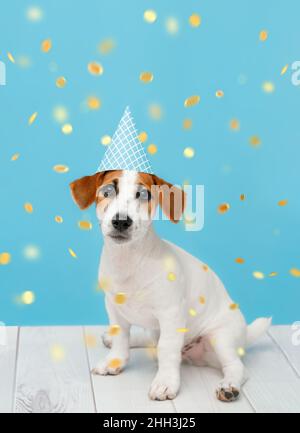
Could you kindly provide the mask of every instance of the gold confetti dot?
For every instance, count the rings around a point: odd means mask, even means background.
[[[53,110],[53,116],[56,122],[57,121],[59,123],[63,123],[67,121],[69,116],[67,109],[63,106],[56,106]]]
[[[247,200],[246,199],[246,195],[245,194],[241,194],[240,196],[240,200],[243,201]]]
[[[195,106],[199,104],[201,99],[200,96],[196,95],[194,95],[190,97],[185,100],[184,105],[187,108]]]
[[[201,305],[205,305],[206,303],[206,298],[204,296],[200,296],[199,298],[199,302]]]
[[[108,363],[109,368],[114,369],[118,369],[122,367],[122,361],[120,359],[116,358],[111,360],[110,359],[109,365]]]
[[[87,221],[80,221],[79,220],[78,225],[81,230],[85,230],[87,231],[92,230],[92,226],[93,227],[91,222]]]
[[[140,136],[138,137],[141,143],[145,143],[148,139],[148,134],[146,132],[142,132],[138,135]]]
[[[187,130],[191,129],[193,125],[193,121],[190,119],[184,119],[183,124],[183,128]]]
[[[34,292],[30,291],[25,291],[21,296],[21,302],[26,305],[32,305],[34,303],[36,298]]]
[[[171,282],[175,282],[177,278],[176,279],[176,274],[174,272],[170,272],[169,274],[168,272],[168,280]]]
[[[227,213],[230,209],[231,208],[230,205],[231,204],[225,203],[221,204],[220,204],[218,208],[218,210],[219,214],[223,214]]]
[[[269,35],[267,30],[262,30],[259,35],[259,37],[260,41],[265,42],[268,38]]]
[[[31,203],[25,203],[24,206],[24,210],[28,213],[30,214],[33,213],[33,207]]]
[[[99,282],[99,286],[100,290],[106,291],[110,289],[110,284],[111,286],[110,279],[106,278],[107,277],[103,277],[101,278],[100,278]]]
[[[101,108],[101,102],[99,98],[95,96],[89,96],[87,100],[87,105],[90,110],[97,110]]]
[[[142,72],[140,75],[140,81],[144,83],[149,83],[153,81],[154,77],[154,76],[152,72]]]
[[[65,165],[57,165],[53,167],[53,170],[56,172],[61,174],[69,172],[69,167]]]
[[[189,311],[189,315],[192,317],[196,317],[197,315],[197,311],[195,309],[191,308]]]
[[[270,82],[271,81],[267,81],[263,83],[262,88],[265,93],[270,94],[274,92],[275,91],[275,87],[274,83]]]
[[[146,350],[146,354],[149,358],[153,360],[157,359],[157,353],[158,351],[156,347],[147,347]]]
[[[185,148],[183,153],[186,158],[191,159],[195,157],[195,150],[193,148],[189,147],[188,147],[186,148]]]
[[[34,22],[38,22],[42,20],[43,18],[43,11],[40,7],[32,6],[27,9],[26,15],[28,20]]]
[[[251,146],[256,147],[260,146],[262,142],[261,141],[260,137],[258,136],[252,136],[249,141]]]
[[[284,66],[281,71],[281,76],[285,75],[289,68],[289,65],[288,64]]]
[[[66,135],[71,135],[73,132],[73,126],[71,124],[67,123],[68,124],[64,124],[61,129],[63,134]]]
[[[189,17],[189,22],[192,27],[196,28],[200,26],[201,24],[201,20],[202,22],[200,15],[199,15],[195,13],[193,14]]]
[[[240,309],[239,304],[234,303],[229,306],[230,310],[234,311],[239,309],[239,307]]]
[[[24,257],[28,260],[33,261],[39,259],[39,258],[41,254],[39,247],[35,245],[29,245],[24,248],[23,253]]]
[[[300,269],[294,268],[290,270],[290,274],[294,277],[296,278],[300,278]]]
[[[240,123],[238,119],[232,119],[230,122],[230,129],[235,131],[239,131],[240,129]]]
[[[69,248],[68,250],[70,255],[75,259],[77,259],[77,256],[73,249]]]
[[[285,199],[283,200],[282,200],[278,202],[278,206],[283,207],[287,206],[288,205],[288,201],[289,200]]]
[[[99,50],[101,53],[102,54],[106,55],[110,53],[114,50],[116,46],[116,42],[112,39],[109,38],[102,41],[99,46]]]
[[[14,64],[15,63],[15,59],[13,55],[11,55],[13,54],[9,52],[8,51],[7,56],[10,61],[10,62]]]
[[[174,17],[168,17],[166,21],[166,28],[167,32],[171,35],[175,35],[178,33],[179,29],[179,24],[178,20]]]
[[[236,258],[235,261],[237,264],[244,264],[245,262],[246,261],[242,258]]]
[[[259,271],[255,271],[254,273],[253,271],[253,276],[254,278],[259,280],[263,280],[265,277],[264,273],[263,273]]]
[[[110,326],[110,327],[108,331],[108,335],[112,337],[114,337],[120,334],[121,330],[121,327],[118,325],[114,325]]]
[[[121,305],[125,304],[127,300],[127,297],[125,293],[121,292],[120,292],[116,294],[114,299],[116,304]]]
[[[150,117],[154,120],[160,120],[162,118],[163,112],[161,106],[157,104],[151,104],[149,107],[149,113]]]
[[[149,145],[147,149],[149,154],[151,155],[155,155],[156,154],[158,150],[156,145],[154,144],[150,144],[152,145]]]
[[[86,335],[85,336],[85,343],[88,348],[93,348],[97,347],[97,339],[94,335],[88,334]]]
[[[11,261],[11,255],[9,253],[5,252],[1,253],[0,254],[0,265],[4,266],[8,265]]]
[[[50,39],[45,39],[47,40],[43,40],[41,44],[41,50],[42,52],[47,53],[51,51],[52,47],[52,40]]]
[[[246,352],[244,348],[241,347],[237,349],[237,353],[239,357],[243,358],[246,354]]]
[[[64,88],[66,86],[67,82],[66,78],[62,76],[60,77],[58,77],[56,81],[56,86],[59,88]]]
[[[147,23],[151,24],[155,23],[157,19],[157,15],[156,11],[152,10],[146,10],[144,13],[144,19]]]
[[[273,272],[268,275],[270,276],[268,277],[273,278],[278,276],[278,273],[277,272]]]
[[[52,356],[53,361],[58,362],[63,361],[65,358],[65,351],[63,347],[60,345],[56,344],[52,346],[50,350],[51,358]]]
[[[189,332],[189,329],[187,328],[178,328],[177,331],[178,333],[185,334]]]
[[[220,99],[224,97],[224,92],[222,90],[218,90],[217,92],[216,90],[216,97]]]
[[[108,135],[106,135],[101,138],[101,142],[103,146],[109,146],[112,142],[112,137]]]
[[[63,218],[60,216],[55,216],[55,222],[59,224],[62,224],[63,222]]]
[[[20,153],[18,153],[14,154],[11,158],[12,163],[13,162],[17,161],[20,157]]]
[[[90,62],[88,65],[88,70],[91,75],[99,76],[104,74],[104,70],[103,66],[99,63],[95,61],[94,62]]]
[[[28,122],[29,125],[32,125],[35,121],[38,115],[38,113],[36,112],[32,114],[29,119]]]

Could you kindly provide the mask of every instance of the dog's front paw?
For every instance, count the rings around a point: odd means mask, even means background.
[[[180,380],[178,374],[170,375],[171,374],[166,375],[158,374],[152,383],[150,389],[149,396],[151,400],[156,400],[160,401],[171,400],[175,399],[178,393],[180,385]]]
[[[217,398],[221,401],[227,403],[233,402],[235,401],[239,398],[240,392],[239,388],[236,386],[232,384],[221,383],[216,391]]]
[[[117,358],[111,358],[100,364],[97,367],[92,370],[92,374],[94,375],[98,375],[105,376],[110,375],[114,376],[118,375],[124,370],[126,363],[124,360]]]

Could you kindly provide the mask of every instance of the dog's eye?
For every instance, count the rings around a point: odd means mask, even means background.
[[[140,189],[139,189],[136,195],[136,198],[142,201],[149,201],[151,198],[151,194],[146,188],[142,188]]]
[[[112,184],[107,184],[109,185],[105,185],[101,190],[101,194],[106,198],[110,198],[115,196],[116,192],[115,186]]]

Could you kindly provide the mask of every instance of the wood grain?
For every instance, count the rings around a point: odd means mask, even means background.
[[[14,327],[7,327],[0,330],[1,334],[6,340],[6,343],[1,337],[1,342],[4,345],[0,345],[0,413],[7,413],[12,411],[14,388],[15,376],[16,358],[18,335],[18,328]]]

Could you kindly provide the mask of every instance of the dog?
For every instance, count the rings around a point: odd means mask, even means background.
[[[268,330],[272,319],[258,319],[248,327],[238,305],[234,304],[219,278],[208,266],[175,245],[159,238],[153,228],[152,222],[159,204],[168,220],[177,224],[184,212],[186,198],[182,190],[154,175],[118,170],[97,173],[75,181],[70,186],[74,202],[83,210],[95,203],[97,216],[104,236],[104,244],[99,271],[99,281],[104,281],[105,301],[112,332],[104,336],[104,343],[111,348],[107,357],[92,371],[96,375],[116,375],[122,372],[129,360],[130,347],[154,345],[157,349],[158,371],[150,387],[149,396],[152,400],[170,400],[176,397],[180,388],[180,368],[183,360],[199,366],[212,366],[222,370],[224,377],[216,390],[216,397],[223,402],[232,402],[238,398],[246,377],[242,359],[243,352]],[[138,337],[140,341],[133,341],[130,332],[132,324],[145,329],[145,338]]]

